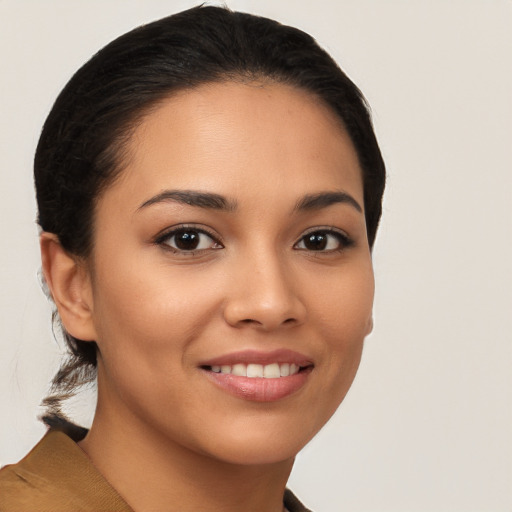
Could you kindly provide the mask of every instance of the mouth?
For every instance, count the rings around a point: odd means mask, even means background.
[[[206,362],[199,367],[207,378],[217,387],[231,395],[244,400],[259,402],[274,402],[280,400],[296,393],[305,386],[314,368],[314,364],[303,355],[287,350],[281,350],[270,353],[265,353],[254,351],[246,351],[228,355]]]

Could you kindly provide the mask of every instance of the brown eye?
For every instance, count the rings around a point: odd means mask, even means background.
[[[303,236],[295,246],[296,249],[309,251],[324,252],[338,251],[343,249],[352,244],[349,238],[345,235],[336,231],[318,230],[309,233]]]
[[[318,251],[319,250],[323,250],[327,247],[328,241],[328,236],[324,233],[319,232],[317,233],[313,233],[308,235],[303,238],[304,247],[308,250]]]
[[[208,234],[201,230],[190,228],[180,228],[168,233],[158,241],[159,243],[167,246],[176,251],[181,251],[185,252],[190,251],[198,251],[210,249],[216,249],[222,246]]]
[[[189,230],[187,231],[184,230],[179,232],[174,235],[174,242],[177,249],[184,250],[196,250],[200,243],[200,239],[201,235],[196,231]]]

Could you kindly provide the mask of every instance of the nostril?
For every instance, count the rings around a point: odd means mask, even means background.
[[[306,317],[304,304],[295,297],[286,297],[281,300],[271,300],[263,294],[254,296],[241,294],[240,296],[228,299],[223,311],[223,315],[228,324],[234,327],[255,328],[259,328],[265,330],[272,330],[281,327],[285,327],[289,328],[301,324]]]
[[[254,323],[259,323],[259,322],[253,319],[245,319],[241,320],[241,323],[247,324]]]
[[[259,325],[264,325],[264,322],[259,321],[254,319],[248,318],[249,319],[244,319],[240,321],[240,324],[248,325],[252,324]],[[288,325],[296,323],[296,319],[291,317],[284,320],[281,325]]]

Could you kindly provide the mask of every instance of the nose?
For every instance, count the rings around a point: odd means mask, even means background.
[[[238,269],[231,273],[233,281],[227,294],[228,295],[223,311],[226,322],[232,326],[239,327],[250,326],[265,331],[270,331],[280,328],[300,325],[305,321],[307,311],[304,303],[299,296],[298,284],[291,271],[290,267],[274,255],[265,256],[261,253],[248,258],[244,258]]]

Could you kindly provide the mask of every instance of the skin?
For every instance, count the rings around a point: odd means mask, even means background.
[[[363,209],[345,201],[297,212],[295,206],[308,194],[342,191],[363,207],[363,188],[360,167],[353,145],[337,117],[312,94],[283,85],[233,82],[207,85],[172,96],[147,115],[135,131],[128,145],[128,158],[120,178],[100,196],[96,209],[94,250],[87,262],[79,261],[64,252],[53,235],[43,234],[41,240],[44,272],[66,329],[77,338],[98,342],[98,407],[91,431],[80,446],[135,511],[166,510],[169,502],[178,503],[180,511],[282,511],[282,495],[297,452],[319,431],[340,404],[353,381],[360,359],[365,336],[371,331],[374,282]],[[285,398],[271,402],[258,402],[233,396],[212,383],[200,366],[203,361],[244,349],[267,351],[284,348],[302,353],[313,365],[302,388]],[[163,200],[141,206],[167,189],[216,193],[237,204],[236,210],[224,211]],[[181,225],[205,230],[213,236],[201,235],[201,249],[193,252],[171,249],[177,238],[161,239],[162,232]],[[327,234],[327,250],[312,250],[304,245],[304,234],[324,228],[337,230]],[[349,236],[351,244],[341,243],[336,231]]]

